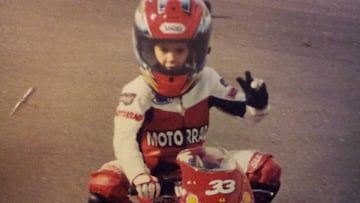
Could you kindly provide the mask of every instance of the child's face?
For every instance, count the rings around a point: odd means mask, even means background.
[[[155,45],[154,48],[155,55],[159,63],[168,70],[178,70],[182,68],[186,61],[189,54],[189,50],[188,46],[186,42],[163,42]]]

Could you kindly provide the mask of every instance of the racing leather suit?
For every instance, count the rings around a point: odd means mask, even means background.
[[[124,174],[130,182],[139,174],[149,172],[160,162],[164,162],[175,163],[177,154],[182,150],[194,146],[202,146],[206,138],[206,133],[209,127],[209,113],[211,107],[215,107],[227,113],[235,116],[251,118],[258,121],[267,114],[268,108],[261,110],[255,109],[246,105],[244,94],[236,88],[230,85],[227,85],[214,69],[206,67],[200,73],[197,83],[186,93],[180,97],[172,98],[163,97],[155,94],[145,81],[143,77],[139,76],[125,86],[122,91],[119,104],[116,110],[114,122],[114,134],[113,145],[115,152],[116,160],[106,164],[94,175],[90,181],[90,191],[101,193],[105,196],[110,196],[108,190],[98,189],[102,187],[97,185],[96,178],[101,170],[107,170],[114,167],[118,170],[115,173]],[[254,164],[249,164],[256,151],[252,152],[240,153],[242,157],[239,161],[240,166],[246,171],[250,166],[254,169]],[[276,172],[276,176],[273,181],[280,178],[280,166]],[[264,154],[264,160],[268,158],[272,156]],[[235,156],[239,156],[239,152],[234,152]]]

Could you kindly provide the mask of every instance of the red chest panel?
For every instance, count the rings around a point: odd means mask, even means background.
[[[143,129],[141,136],[141,148],[142,148],[145,161],[150,168],[154,167],[158,162],[160,160],[168,161],[174,163],[178,152],[190,146],[198,146],[203,144],[208,127],[209,121],[209,112],[208,99],[204,100],[191,108],[185,110],[184,114],[166,111],[154,108],[150,119],[144,122]]]

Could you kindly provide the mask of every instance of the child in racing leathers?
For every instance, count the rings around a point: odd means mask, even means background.
[[[198,0],[144,0],[140,4],[135,14],[134,37],[134,47],[137,59],[140,63],[141,75],[134,79],[123,88],[119,104],[116,110],[113,145],[115,150],[116,160],[106,163],[97,171],[92,174],[89,184],[91,194],[88,202],[116,202],[121,203],[130,202],[128,195],[128,189],[131,184],[135,186],[140,200],[151,200],[159,195],[160,187],[157,176],[164,172],[178,169],[175,160],[178,153],[183,149],[203,145],[209,124],[209,111],[212,106],[232,115],[259,120],[268,113],[268,95],[265,84],[262,80],[252,78],[250,72],[246,72],[245,77],[237,79],[243,91],[231,86],[227,85],[214,69],[205,66],[206,58],[209,51],[209,42],[211,27],[211,17],[204,3]],[[254,193],[256,202],[270,202],[280,187],[280,179],[281,167],[273,160],[271,155],[254,151],[241,151],[234,151],[234,155],[250,180],[254,191],[264,191]]]

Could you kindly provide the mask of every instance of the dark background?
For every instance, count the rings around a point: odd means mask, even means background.
[[[213,0],[213,27],[212,50],[207,63],[213,67],[230,83],[236,85],[234,77],[243,75],[244,70],[251,70],[254,76],[263,78],[267,83],[271,99],[272,112],[264,121],[255,126],[213,110],[207,145],[225,147],[229,149],[258,149],[272,153],[283,166],[282,188],[274,202],[282,203],[347,202],[359,202],[360,171],[359,167],[360,129],[360,2],[356,0],[305,0],[301,1],[283,0],[272,1],[260,0]],[[87,185],[89,174],[107,161],[114,159],[112,144],[113,116],[122,86],[140,73],[132,50],[131,33],[133,14],[138,1],[115,0],[0,0],[0,202],[24,203],[73,202],[86,202],[88,192]],[[29,87],[36,87],[35,91],[13,116],[9,116],[12,109]]]

